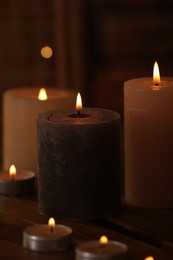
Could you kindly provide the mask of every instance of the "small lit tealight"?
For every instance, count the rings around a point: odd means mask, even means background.
[[[76,260],[81,260],[85,259],[90,260],[97,260],[95,259],[102,260],[109,260],[107,259],[116,260],[121,260],[125,259],[128,248],[127,245],[121,242],[115,241],[111,241],[113,240],[108,241],[108,239],[106,236],[102,236],[99,241],[97,240],[90,241],[82,243],[76,248]]]
[[[34,185],[35,175],[34,173],[30,171],[22,170],[17,171],[15,165],[12,164],[9,169],[9,171],[1,171],[0,174],[0,194],[13,196],[14,195],[18,195],[28,193],[34,190]]]
[[[25,248],[33,251],[44,252],[63,251],[68,249],[72,244],[72,229],[69,227],[62,225],[56,225],[55,222],[54,218],[50,218],[48,222],[48,226],[47,224],[33,225],[26,228],[23,232],[23,245]]]

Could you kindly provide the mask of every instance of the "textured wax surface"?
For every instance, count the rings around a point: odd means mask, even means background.
[[[120,178],[119,173],[120,151],[120,115],[112,111],[95,109],[83,109],[81,113],[90,115],[88,117],[78,118],[68,117],[76,112],[71,110],[56,112],[47,112],[39,115],[38,122],[39,163],[39,208],[41,213],[50,214],[55,214],[60,217],[76,219],[95,218],[99,218],[111,214],[116,211],[119,206],[120,200]]]

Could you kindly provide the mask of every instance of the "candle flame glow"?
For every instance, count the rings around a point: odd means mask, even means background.
[[[159,67],[157,62],[154,63],[153,72],[153,81],[155,85],[158,85],[160,82],[160,76]]]
[[[146,260],[153,260],[155,259],[151,256],[149,256],[144,259]]]
[[[53,53],[52,49],[48,46],[43,46],[45,47],[42,47],[40,52],[42,57],[47,59],[51,57],[53,54]]]
[[[14,178],[16,175],[16,169],[15,165],[12,164],[9,169],[9,174],[12,179],[14,179]]]
[[[52,233],[55,226],[55,222],[54,218],[50,218],[48,222],[48,226],[50,227],[51,234]]]
[[[77,94],[76,103],[76,108],[77,110],[81,110],[82,108],[82,99],[80,93]]]
[[[100,244],[102,245],[106,245],[108,242],[108,238],[107,237],[103,235],[103,236],[100,237]]]
[[[41,101],[47,100],[48,99],[47,94],[45,88],[41,88],[38,95],[38,99]]]

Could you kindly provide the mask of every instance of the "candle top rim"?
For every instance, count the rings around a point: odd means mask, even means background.
[[[58,225],[56,224],[53,229],[53,232],[50,231],[50,226],[49,228],[48,224],[34,224],[36,225],[29,226],[24,229],[24,234],[35,240],[43,240],[48,238],[53,239],[60,239],[67,236],[71,235],[73,232],[71,228],[67,226],[58,224]]]
[[[83,108],[81,111],[82,116],[78,118],[71,116],[77,114],[77,110],[75,109],[54,110],[44,112],[38,115],[38,120],[49,122],[50,124],[53,123],[63,125],[86,125],[84,124],[91,125],[111,122],[113,121],[120,120],[120,114],[117,112],[110,110],[106,109],[94,108]],[[82,115],[86,115],[86,117],[84,116]]]
[[[125,88],[129,88],[146,89],[151,89],[152,86],[155,86],[154,82],[152,77],[144,77],[140,78],[136,78],[125,81],[124,86]],[[161,77],[161,82],[157,85],[161,88],[159,89],[162,90],[169,89],[173,87],[173,77]]]
[[[29,171],[25,170],[17,170],[17,172],[15,176],[15,180],[14,178],[15,182],[18,182],[23,181],[33,178],[35,178],[35,173],[31,171],[27,170]],[[10,182],[8,181],[12,182],[12,180],[10,176],[8,171],[0,171],[0,180],[1,184],[2,182],[6,183],[4,182]]]
[[[22,87],[18,88],[10,89],[4,92],[4,95],[7,96],[18,99],[30,100],[42,102],[38,99],[38,95],[40,88],[45,88],[48,96],[48,99],[43,102],[48,102],[51,100],[61,99],[65,99],[69,97],[70,95],[74,95],[74,99],[75,99],[76,93],[75,91],[67,89],[60,89],[55,87],[37,86],[35,87]]]
[[[110,240],[109,241],[106,245],[101,246],[100,242],[97,240],[92,240],[90,241],[84,242],[79,245],[76,249],[77,252],[87,256],[88,255],[92,254],[95,255],[95,254],[97,255],[101,254],[102,256],[103,254],[106,255],[122,254],[127,252],[128,248],[128,246],[124,243],[118,241]]]

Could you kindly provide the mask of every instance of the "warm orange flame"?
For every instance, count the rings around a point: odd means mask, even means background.
[[[50,230],[52,233],[55,226],[55,222],[54,218],[50,218],[48,222],[48,226],[50,227]]]
[[[149,256],[144,259],[146,260],[153,260],[155,259],[151,256]]]
[[[107,237],[103,235],[103,236],[100,237],[100,244],[102,245],[106,245],[108,242],[108,238]]]
[[[14,179],[14,178],[16,175],[16,167],[13,165],[11,165],[9,169],[9,174],[12,179]]]
[[[48,99],[47,94],[45,88],[41,88],[38,95],[38,99],[42,101],[47,100]]]
[[[82,108],[82,99],[80,93],[77,94],[76,103],[76,108],[77,110],[81,110]]]
[[[153,80],[154,84],[158,85],[160,82],[160,76],[159,67],[157,62],[154,63],[153,72]]]

